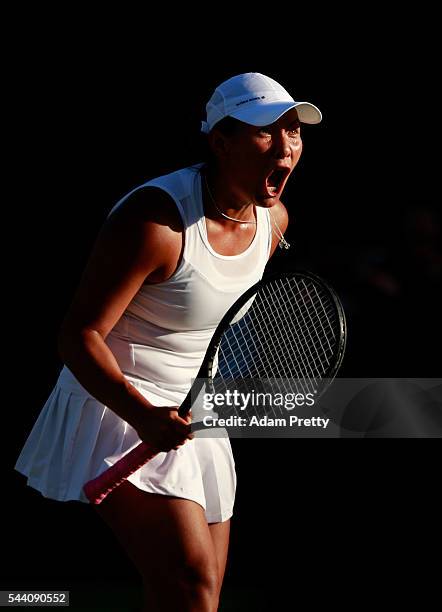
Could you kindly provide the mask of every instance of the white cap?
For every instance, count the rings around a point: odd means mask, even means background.
[[[208,133],[222,119],[229,116],[255,126],[264,126],[272,124],[280,118],[284,113],[293,108],[297,109],[299,119],[301,123],[316,124],[321,121],[322,115],[318,108],[311,103],[295,101],[281,85],[271,78],[259,73],[252,72],[238,75],[227,80],[217,87],[206,106],[207,120],[202,122],[202,131]]]

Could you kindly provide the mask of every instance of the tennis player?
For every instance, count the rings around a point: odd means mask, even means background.
[[[15,468],[27,477],[27,484],[51,499],[87,501],[82,490],[85,483],[100,474],[143,440],[162,451],[96,507],[141,574],[145,588],[146,610],[214,612],[217,608],[226,563],[236,484],[235,466],[228,437],[194,437],[190,434],[190,418],[179,418],[177,410],[196,375],[212,335],[223,314],[244,291],[262,277],[266,263],[278,244],[288,246],[283,237],[289,218],[280,196],[302,153],[300,123],[319,123],[322,115],[313,104],[295,101],[275,80],[256,72],[231,77],[215,90],[206,107],[207,117],[201,128],[207,135],[210,154],[207,162],[162,176],[135,188],[114,206],[101,230],[71,306],[60,329],[59,348],[64,367],[21,452]]]

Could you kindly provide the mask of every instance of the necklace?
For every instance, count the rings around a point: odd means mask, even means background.
[[[279,242],[278,244],[279,248],[289,249],[290,247],[290,243],[288,243],[285,239],[285,238],[270,209],[269,208],[269,213],[273,222],[278,230],[279,236],[274,230],[272,226],[272,230],[277,237],[279,238]]]
[[[240,223],[247,224],[257,224],[257,221],[245,221],[234,218],[227,215],[218,207],[216,203],[208,185],[207,178],[204,173],[204,178],[207,191],[214,206],[221,216],[229,220]],[[269,213],[274,225],[277,229],[277,234],[272,224],[272,230],[279,240],[278,246],[287,250],[290,248],[290,244],[286,241],[282,232],[274,217],[269,208]]]
[[[220,215],[229,220],[240,223],[247,224],[257,224],[256,220],[250,221],[245,221],[235,218],[229,216],[224,213],[217,205],[212,194],[208,185],[207,178],[205,174],[204,175],[205,185],[211,200],[216,209],[219,213]]]

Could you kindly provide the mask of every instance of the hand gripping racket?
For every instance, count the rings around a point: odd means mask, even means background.
[[[293,379],[314,387],[317,397],[323,393],[336,375],[342,361],[346,342],[346,323],[343,308],[334,290],[318,277],[309,272],[281,272],[261,280],[245,292],[230,308],[220,322],[212,337],[196,379],[179,409],[180,416],[186,416],[203,387],[210,381],[217,387],[242,380],[281,379],[288,380]],[[91,503],[98,504],[112,491],[160,451],[142,442],[107,470],[84,486],[85,494]]]

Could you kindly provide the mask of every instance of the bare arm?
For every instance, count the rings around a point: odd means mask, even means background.
[[[104,341],[146,279],[157,280],[171,276],[178,263],[182,246],[182,229],[178,211],[167,195],[158,190],[139,190],[106,221],[98,237],[71,305],[62,324],[58,339],[59,352],[63,361],[89,393],[133,426],[138,432],[146,430],[146,415],[151,414],[154,408],[124,377],[113,354]],[[172,418],[178,421],[182,421],[176,413]]]

